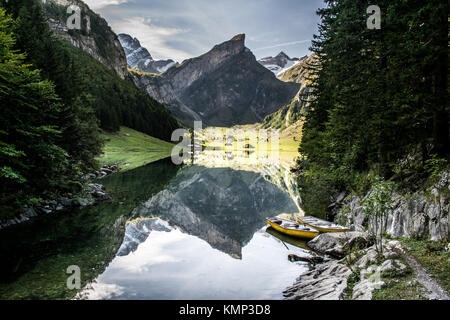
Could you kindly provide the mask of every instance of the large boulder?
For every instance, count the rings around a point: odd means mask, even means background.
[[[355,232],[331,233],[325,233],[321,234],[312,240],[307,243],[310,248],[321,253],[330,255],[337,258],[341,258],[348,254],[352,248],[363,249],[369,246],[371,242],[367,233],[363,232],[359,232],[353,231]]]
[[[286,289],[283,294],[286,300],[340,300],[344,299],[347,286],[347,280],[352,272],[346,265],[334,260],[329,260],[324,263],[319,265],[315,268],[308,272],[303,274],[299,277],[294,285]]]

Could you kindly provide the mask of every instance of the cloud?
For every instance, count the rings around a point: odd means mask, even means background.
[[[251,49],[257,57],[273,56],[284,46],[283,51],[292,56],[299,56],[309,54],[307,41],[293,41],[297,39],[312,39],[320,19],[314,14],[318,7],[323,7],[323,0],[214,0],[178,0],[174,1],[162,0],[84,0],[105,18],[116,33],[127,33],[139,39],[156,58],[171,58],[178,61],[202,54],[217,44],[229,39],[237,34],[243,33],[247,35],[247,47]],[[139,25],[133,24],[128,20],[133,17],[151,18],[151,23],[141,20]],[[166,36],[161,35],[168,31],[173,32]],[[282,22],[278,17],[283,17]]]
[[[311,41],[312,40],[298,40],[300,41],[296,41],[283,43],[278,44],[264,47],[254,49],[255,51],[259,50],[270,49],[281,47],[291,46],[299,44],[307,43]]]
[[[172,59],[176,61],[181,62],[191,56],[190,54],[174,47],[168,44],[168,41],[174,36],[187,32],[189,30],[185,30],[178,28],[163,27],[152,24],[150,19],[141,17],[130,17],[117,20],[111,22],[112,29],[117,33],[125,33],[137,38],[143,47],[147,48],[154,59]]]
[[[84,0],[84,1],[92,10],[103,8],[110,5],[120,5],[120,4],[128,2],[130,0]]]

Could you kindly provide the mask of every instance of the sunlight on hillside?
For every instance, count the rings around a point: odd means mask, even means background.
[[[104,132],[103,136],[106,140],[106,144],[104,148],[104,152],[102,156],[98,158],[101,164],[118,164],[122,170],[130,170],[149,163],[170,157],[172,149],[174,145],[172,144],[131,129],[126,127],[121,127],[119,133],[110,133]]]

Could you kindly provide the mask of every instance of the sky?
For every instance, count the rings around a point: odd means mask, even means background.
[[[246,45],[258,59],[263,57],[274,56],[283,51],[291,57],[299,57],[310,54],[309,49],[313,35],[317,33],[319,18],[316,14],[316,10],[323,6],[323,0],[84,0],[90,8],[105,18],[116,34],[126,33],[138,39],[142,45],[148,49],[154,59],[172,59],[181,63],[184,59],[198,56],[208,51],[215,45],[230,39],[237,34],[246,33]]]

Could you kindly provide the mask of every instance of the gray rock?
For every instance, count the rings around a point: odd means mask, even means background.
[[[393,209],[387,213],[383,226],[385,231],[391,236],[395,238],[400,237],[426,237],[433,241],[437,241],[445,239],[449,236],[450,228],[450,205],[449,200],[442,191],[450,187],[448,178],[450,173],[444,172],[441,176],[440,181],[434,187],[430,188],[431,198],[427,197],[424,191],[418,192],[406,197],[397,194],[393,196]],[[350,210],[335,209],[335,221],[342,221],[353,230],[360,231],[367,229],[372,232],[373,228],[373,220],[368,219],[362,210],[361,201],[370,194],[370,192],[363,198],[354,196],[346,199],[345,204]]]
[[[364,269],[369,267],[371,265],[375,264],[377,261],[377,253],[373,246],[370,248],[366,249],[364,255],[358,259],[355,263],[355,266],[359,267],[360,269]]]
[[[97,191],[101,191],[100,192],[105,190],[105,187],[103,185],[99,184],[91,183],[92,184],[88,184],[88,188],[90,189],[91,193],[93,193]]]
[[[341,192],[336,198],[335,202],[337,203],[341,203],[344,199],[347,193],[345,192]]]
[[[30,207],[29,208],[25,208],[23,214],[23,216],[25,216],[29,218],[34,217],[38,216],[37,215],[36,210],[35,212],[34,208]]]
[[[398,260],[393,260],[389,259],[385,261],[384,261],[380,267],[379,271],[381,272],[396,271],[402,273],[403,273],[406,271],[407,267],[402,263]]]
[[[370,243],[368,234],[363,232],[353,232],[337,233],[324,233],[319,235],[319,236],[308,242],[308,246],[313,249],[313,250],[339,258],[341,258],[346,255],[350,248],[357,248],[362,249],[367,247]]]
[[[93,194],[97,201],[104,201],[111,200],[111,197],[105,193],[103,192],[96,192]]]
[[[392,241],[388,241],[384,246],[385,253],[388,254],[391,252],[403,252],[403,249],[401,243],[397,240],[390,240]]]
[[[47,205],[48,203],[49,206],[56,207],[58,203],[57,202],[56,200],[51,200],[52,201],[48,201]]]
[[[107,194],[104,185],[92,183],[87,186],[90,194],[95,198],[95,201],[104,201],[109,200],[112,198],[108,195]]]
[[[109,174],[113,173],[113,170],[109,169],[110,168],[103,167],[102,170],[102,172],[106,173],[104,174]]]
[[[345,291],[347,287],[347,280],[351,273],[351,270],[343,264],[334,260],[332,260],[319,265],[312,270],[301,275],[294,284],[283,292],[284,297],[288,300],[342,300],[345,296]]]
[[[371,300],[372,298],[373,291],[382,287],[386,284],[385,283],[377,278],[378,277],[372,277],[368,279],[365,279],[357,283],[353,288],[352,299],[355,300]]]
[[[49,214],[53,212],[54,211],[50,206],[46,205],[47,206],[39,207],[38,209],[45,214]]]
[[[91,205],[96,202],[92,199],[78,199],[77,202],[80,207],[85,207]]]
[[[61,198],[60,197],[59,202],[60,204],[65,207],[68,208],[73,206],[73,200],[69,199],[65,197]]]
[[[315,264],[324,262],[324,258],[319,256],[310,256],[312,257],[306,256],[300,256],[293,254],[289,254],[288,256],[288,260],[292,262],[296,262],[298,261],[310,263],[310,264],[315,265]]]
[[[0,221],[0,230],[14,225],[22,223],[28,221],[32,218],[37,216],[38,215],[36,211],[31,207],[27,207],[29,208],[24,208],[22,212],[19,217],[14,218],[6,220],[7,221]]]

